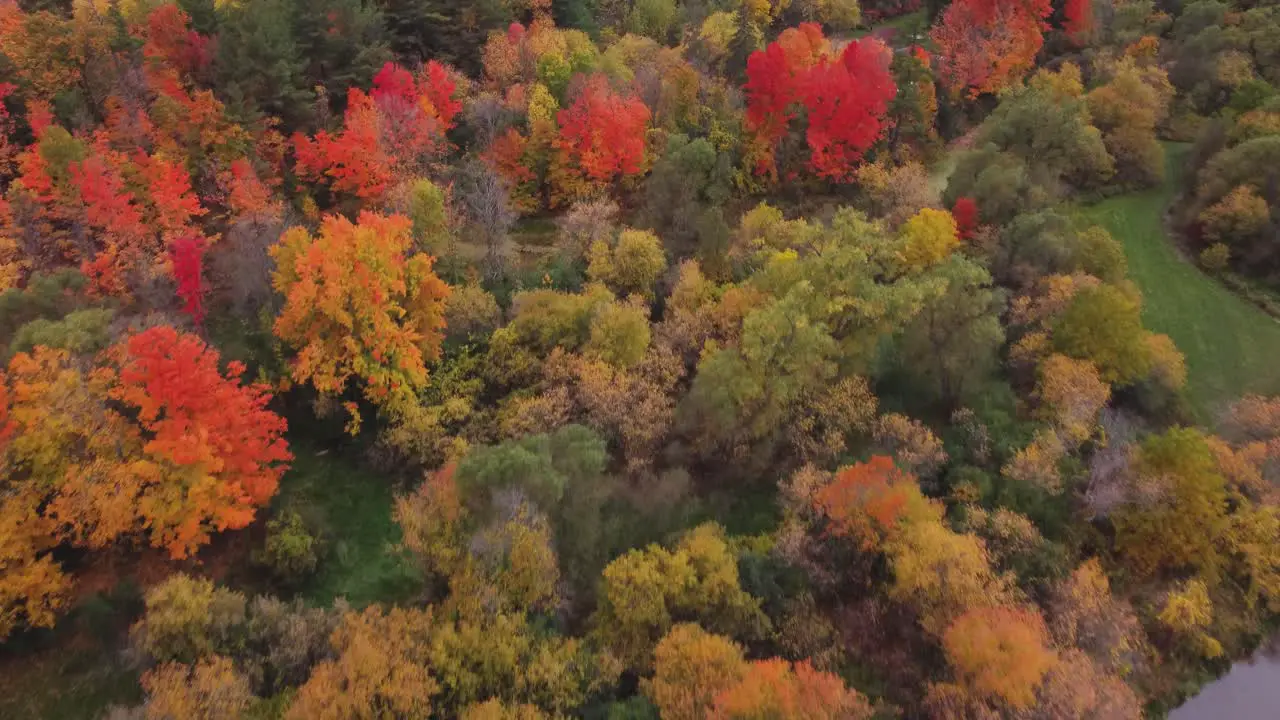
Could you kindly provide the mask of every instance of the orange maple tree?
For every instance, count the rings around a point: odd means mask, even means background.
[[[209,531],[242,528],[251,523],[256,508],[265,505],[275,493],[279,480],[292,457],[283,438],[286,421],[265,407],[271,398],[265,385],[242,385],[238,378],[246,371],[242,363],[229,362],[225,374],[218,369],[218,353],[193,334],[182,334],[165,325],[132,336],[115,352],[120,361],[118,379],[109,396],[134,409],[147,439],[143,452],[177,471],[182,480],[156,488],[144,504],[154,538],[180,558],[208,540]]]
[[[107,547],[122,537],[141,535],[176,558],[187,557],[208,541],[213,532],[246,527],[273,495],[291,457],[283,437],[286,422],[266,407],[269,397],[264,386],[242,385],[238,378],[245,368],[234,362],[220,372],[217,353],[196,337],[162,325],[133,336],[104,353],[89,371],[65,351],[38,347],[32,353],[17,353],[0,379],[0,467],[6,472],[8,489],[0,505],[0,623],[0,638],[22,623],[51,626],[71,584],[51,552],[64,545],[95,549]]]
[[[899,469],[891,457],[876,456],[866,462],[842,469],[829,484],[821,488],[814,496],[814,506],[828,518],[830,532],[856,541],[869,550],[875,548],[895,526],[906,510],[916,486],[915,478]]]
[[[292,373],[297,382],[311,382],[321,393],[340,394],[353,376],[364,379],[366,398],[382,406],[408,400],[427,383],[426,361],[438,358],[444,325],[444,302],[450,288],[432,272],[433,258],[424,254],[408,255],[413,243],[409,218],[362,212],[355,223],[341,216],[326,216],[316,237],[300,226],[287,231],[271,252],[277,263],[274,286],[287,300],[275,324],[275,334],[298,350]]]
[[[718,695],[707,717],[711,720],[750,720],[756,718],[841,718],[845,720],[865,720],[873,715],[870,706],[860,694],[846,687],[840,677],[816,670],[807,662],[791,663],[785,660],[774,658],[750,663],[739,682]]]
[[[939,76],[945,86],[954,93],[966,92],[970,98],[1000,90],[1022,78],[1034,65],[1035,58],[1043,44],[1043,31],[1048,28],[1046,19],[1052,11],[1052,0],[957,0],[948,6],[931,33],[937,52]]]

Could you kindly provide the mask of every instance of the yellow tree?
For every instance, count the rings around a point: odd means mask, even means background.
[[[1048,633],[1042,618],[1036,611],[1021,608],[987,607],[970,611],[961,616],[943,634],[943,645],[949,662],[962,686],[976,697],[1001,704],[1017,710],[1026,710],[1035,702],[1036,692],[1046,673],[1056,665],[1056,655],[1049,645]]]
[[[1209,442],[1203,434],[1194,429],[1174,429],[1145,441],[1138,452],[1130,495],[1133,501],[1115,513],[1116,545],[1127,566],[1141,576],[1150,577],[1164,571],[1197,570],[1213,574],[1220,565],[1218,542],[1228,528],[1226,482],[1219,470]]]
[[[708,633],[696,624],[681,624],[672,628],[655,649],[655,672],[653,678],[641,682],[646,695],[660,711],[661,717],[670,720],[704,720],[717,695],[740,681],[747,668],[741,648],[729,639]]]
[[[395,608],[386,613],[376,606],[361,613],[351,612],[346,615],[331,639],[336,658],[319,663],[299,690],[286,716],[290,719],[331,718],[372,719],[387,717],[427,718],[431,715],[432,697],[439,691],[439,685],[428,670],[432,614],[423,610]]]
[[[1157,617],[1160,622],[1187,642],[1205,657],[1214,658],[1223,654],[1221,643],[1206,632],[1213,622],[1213,603],[1206,583],[1201,578],[1192,578],[1168,593],[1163,607]]]
[[[444,323],[444,303],[450,288],[432,272],[433,259],[425,254],[408,255],[413,244],[410,220],[400,216],[388,217],[365,212],[355,224],[341,216],[326,216],[315,238],[303,228],[291,228],[270,251],[278,266],[273,278],[276,289],[287,299],[275,326],[275,334],[298,350],[292,374],[297,382],[311,382],[322,394],[340,394],[354,376],[363,380],[365,397],[377,404],[392,408],[411,399],[428,381],[425,363],[438,357]]]
[[[654,544],[643,550],[633,550],[615,560],[604,570],[599,607],[594,617],[595,632],[598,639],[630,668],[645,669],[652,665],[654,647],[674,624],[676,617],[696,618],[700,624],[726,634],[755,632],[767,622],[756,599],[741,589],[736,558],[727,543],[719,526],[707,523],[689,532],[672,551]]]
[[[145,673],[141,682],[148,696],[144,709],[147,720],[167,720],[172,717],[187,720],[222,720],[242,717],[254,700],[248,677],[237,671],[231,659],[214,655],[192,667],[178,663],[167,663]]]
[[[940,636],[955,618],[974,608],[989,607],[1002,604],[1010,594],[1006,580],[996,575],[991,564],[991,559],[983,541],[974,535],[956,533],[938,520],[908,524],[885,545],[894,573],[894,582],[890,590],[890,596],[914,607],[920,615],[923,628]]]
[[[911,270],[922,270],[944,261],[960,244],[956,222],[950,211],[931,208],[924,208],[904,223],[900,231],[902,245],[901,260]]]
[[[603,283],[620,295],[637,294],[652,300],[656,280],[666,268],[666,259],[661,242],[657,236],[649,232],[628,229],[621,233],[615,245],[611,247],[604,241],[596,241],[589,249],[588,277],[592,280]]]

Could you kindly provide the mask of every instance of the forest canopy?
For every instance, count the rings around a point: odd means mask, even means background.
[[[1280,318],[1280,5],[1238,0],[0,0],[0,676],[0,716],[108,718],[821,719],[1129,719],[1161,715],[1257,644],[1280,616],[1280,395],[1199,392],[1219,348],[1181,350],[1179,328],[1161,324],[1163,298],[1127,226],[1097,220],[1106,203],[1161,196],[1169,217],[1144,217],[1194,280]],[[1280,394],[1280,379],[1248,366],[1248,385]]]

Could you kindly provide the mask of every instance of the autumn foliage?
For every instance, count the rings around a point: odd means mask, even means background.
[[[878,40],[866,38],[849,43],[837,58],[829,55],[829,47],[816,25],[804,25],[798,30],[790,30],[764,50],[753,53],[747,61],[747,127],[766,149],[757,164],[757,171],[777,175],[776,145],[783,139],[802,109],[807,123],[805,137],[810,153],[808,168],[820,177],[838,182],[848,181],[861,158],[886,131],[885,113],[897,90],[889,70],[891,51]]]
[[[146,454],[182,471],[183,483],[158,488],[143,506],[153,532],[175,557],[183,557],[208,540],[210,530],[245,527],[253,518],[255,510],[273,497],[290,456],[282,436],[287,423],[265,407],[270,398],[263,386],[240,386],[238,379],[245,369],[241,363],[230,362],[225,374],[218,370],[218,354],[197,338],[162,325],[131,337],[121,349],[117,385],[110,391],[111,398],[136,410],[138,423],[148,439],[143,448]]]
[[[964,92],[972,99],[982,94],[995,92],[1022,78],[1034,65],[1035,59],[1043,44],[1043,31],[1048,28],[1045,21],[1052,11],[1051,0],[958,0],[947,6],[931,34],[936,46],[940,77],[947,88],[957,94]]]
[[[867,462],[845,468],[837,473],[833,481],[819,490],[814,499],[816,507],[828,518],[831,532],[858,542],[867,549],[877,548],[888,533],[892,532],[898,522],[908,510],[908,505],[919,492],[914,478],[897,467],[892,458],[885,456],[876,456]]]
[[[960,617],[944,634],[943,643],[948,658],[962,685],[977,697],[994,701],[1015,709],[1026,709],[1034,704],[1037,690],[1045,675],[1058,661],[1049,644],[1048,634],[1043,619],[1034,611],[1016,608],[997,607],[974,610]]]
[[[177,294],[184,304],[183,309],[198,325],[202,324],[206,312],[204,303],[208,288],[204,280],[203,263],[207,245],[205,238],[199,235],[190,235],[174,241],[170,247],[170,257],[177,286]]]
[[[639,174],[645,167],[646,130],[652,113],[639,98],[623,96],[613,91],[604,76],[594,76],[587,82],[571,105],[556,115],[560,135],[556,142],[560,172],[590,187],[604,188],[621,179]],[[566,186],[571,187],[579,183],[567,182]]]
[[[311,138],[296,133],[293,138],[298,172],[303,178],[327,183],[334,192],[354,196],[358,201],[369,202],[381,199],[392,183],[421,173],[449,145],[445,134],[454,127],[461,105],[454,97],[457,87],[449,71],[437,61],[430,61],[418,78],[402,67],[388,63],[373,78],[373,89],[368,94],[357,88],[349,90],[342,132],[332,134],[323,130]]]
[[[38,625],[49,625],[69,582],[48,552],[64,544],[93,549],[106,547],[123,536],[144,536],[175,558],[185,558],[207,543],[212,532],[246,527],[272,496],[291,457],[284,439],[285,421],[265,407],[270,397],[262,386],[240,384],[241,364],[231,363],[224,374],[218,367],[218,355],[198,338],[162,326],[134,335],[105,354],[91,371],[82,371],[66,352],[39,348],[32,354],[18,354],[8,364],[6,444],[0,447],[0,464],[9,472],[13,489],[0,506],[0,551],[10,562],[0,584],[0,635],[7,634],[19,620]]]
[[[839,677],[814,669],[808,662],[791,663],[781,659],[771,659],[750,663],[739,684],[730,687],[717,696],[707,717],[714,720],[747,720],[771,717],[800,718],[844,718],[848,720],[865,720],[873,715],[870,706],[857,692],[847,688]]]
[[[326,216],[315,238],[304,228],[290,228],[271,251],[277,263],[274,286],[287,300],[275,324],[275,334],[298,350],[292,373],[296,382],[311,382],[321,393],[340,394],[353,377],[363,380],[365,396],[378,405],[405,401],[427,383],[426,362],[438,357],[444,323],[444,301],[450,289],[432,272],[433,259],[425,254],[409,255],[412,245],[411,222],[403,216],[385,216],[364,212],[355,223],[341,216]]]

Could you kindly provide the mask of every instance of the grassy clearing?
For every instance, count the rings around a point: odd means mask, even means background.
[[[354,464],[335,452],[319,451],[298,443],[293,449],[296,456],[291,469],[283,478],[276,505],[293,509],[321,529],[325,544],[325,553],[321,561],[318,574],[303,590],[303,597],[318,605],[330,605],[336,597],[344,597],[357,608],[375,602],[392,602],[410,597],[420,588],[420,579],[411,564],[393,548],[400,539],[400,532],[392,517],[394,490],[389,480]]]
[[[1245,393],[1280,393],[1280,323],[1212,279],[1179,254],[1173,242],[1166,235],[1162,218],[1174,198],[1178,184],[1177,169],[1182,167],[1189,147],[1170,144],[1167,148],[1169,174],[1164,184],[1151,190],[1110,199],[1083,210],[1085,216],[1105,226],[1124,245],[1130,275],[1144,293],[1144,321],[1151,330],[1169,335],[1186,356],[1189,371],[1188,396],[1200,420],[1208,420],[1228,403]]]

